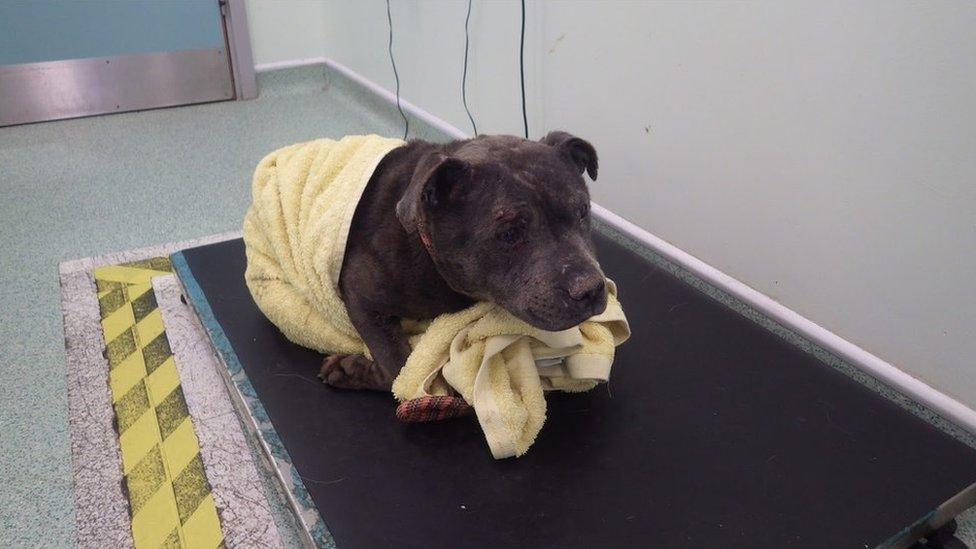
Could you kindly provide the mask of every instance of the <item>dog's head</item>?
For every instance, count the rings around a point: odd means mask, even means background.
[[[564,132],[552,132],[538,142],[510,136],[484,136],[452,144],[426,155],[418,164],[408,188],[396,207],[398,218],[408,232],[419,232],[442,276],[455,291],[479,300],[492,301],[532,325],[545,330],[563,330],[605,310],[607,296],[605,278],[598,263],[591,238],[590,198],[582,173],[596,179],[598,167],[596,151],[588,142]]]

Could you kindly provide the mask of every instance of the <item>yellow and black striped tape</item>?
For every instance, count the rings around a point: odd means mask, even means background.
[[[97,287],[102,329],[106,343],[105,355],[109,363],[109,380],[121,451],[125,486],[129,503],[133,540],[136,548],[179,547],[212,549],[223,545],[223,538],[214,501],[201,459],[199,443],[192,425],[177,370],[151,283],[153,277],[172,273],[169,258],[159,257],[142,261],[96,268],[93,273]]]

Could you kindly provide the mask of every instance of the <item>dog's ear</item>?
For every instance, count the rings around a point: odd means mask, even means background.
[[[581,175],[585,170],[592,180],[596,180],[598,171],[598,161],[597,154],[593,146],[588,142],[580,138],[563,131],[552,131],[539,141],[543,143],[555,147],[570,157],[577,166]]]
[[[456,184],[470,167],[466,162],[439,152],[435,152],[424,156],[416,167],[406,190],[396,205],[396,214],[400,222],[409,234],[415,232],[424,207],[435,208],[444,204],[448,201]]]

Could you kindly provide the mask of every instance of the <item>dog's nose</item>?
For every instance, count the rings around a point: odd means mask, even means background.
[[[572,278],[568,287],[568,292],[571,298],[577,301],[581,301],[592,302],[601,299],[605,291],[605,280],[602,276],[594,275],[585,275]]]

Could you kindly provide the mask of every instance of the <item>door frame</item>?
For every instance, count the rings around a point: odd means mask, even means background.
[[[256,98],[258,94],[248,23],[245,0],[218,0],[224,27],[224,32],[232,70],[236,100],[246,100]]]

